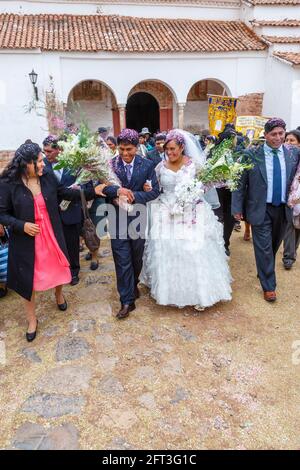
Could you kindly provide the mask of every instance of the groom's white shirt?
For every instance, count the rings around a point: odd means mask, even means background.
[[[135,158],[135,156],[132,161],[130,161],[132,162],[127,164],[122,158],[123,165],[126,172],[126,167],[130,165],[131,167],[131,177],[132,175],[134,166]]]

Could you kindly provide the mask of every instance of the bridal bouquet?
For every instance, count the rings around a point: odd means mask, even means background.
[[[216,146],[212,149],[212,157],[208,159],[203,167],[197,172],[197,179],[203,183],[207,187],[227,187],[232,191],[237,190],[242,173],[246,170],[251,169],[253,165],[249,162],[245,161],[245,157],[239,152],[236,152],[233,148],[233,139],[231,138],[225,140],[220,144]]]
[[[183,214],[186,208],[195,206],[196,205],[203,200],[204,193],[203,184],[195,179],[194,179],[181,183],[180,185],[176,185],[175,189],[176,203],[173,212],[177,214]]]

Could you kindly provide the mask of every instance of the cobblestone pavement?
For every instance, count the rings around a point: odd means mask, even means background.
[[[24,336],[26,325],[21,299],[11,292],[1,301],[0,326],[1,361],[7,363],[0,366],[1,448],[34,449],[204,449],[223,448],[227,449],[300,448],[299,425],[300,355],[295,348],[300,349],[300,263],[289,272],[284,270],[278,257],[279,300],[276,304],[268,304],[263,300],[257,279],[251,243],[242,241],[242,235],[234,233],[231,262],[234,294],[232,302],[217,305],[202,312],[196,312],[191,308],[180,309],[157,306],[144,287],[136,309],[127,320],[118,321],[113,317],[119,306],[115,283],[114,268],[108,242],[101,246],[100,268],[96,271],[89,271],[89,263],[83,260],[80,286],[68,286],[65,291],[69,306],[67,313],[56,310],[53,293],[49,291],[38,296],[39,333],[33,344],[27,343]]]

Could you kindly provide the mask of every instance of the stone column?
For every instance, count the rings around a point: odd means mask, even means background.
[[[120,128],[121,130],[125,128],[126,128],[126,105],[124,104],[119,104],[117,105],[118,107],[120,119]]]
[[[178,127],[179,129],[183,129],[184,125],[184,111],[186,104],[187,103],[178,103]]]

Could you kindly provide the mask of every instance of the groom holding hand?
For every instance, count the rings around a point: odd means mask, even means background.
[[[142,267],[145,238],[146,218],[138,225],[143,225],[140,229],[138,234],[130,229],[130,224],[134,225],[134,221],[138,216],[138,214],[131,215],[120,206],[116,205],[116,231],[115,236],[111,238],[111,243],[117,278],[117,286],[120,297],[121,308],[116,317],[120,319],[126,318],[135,308],[135,301],[139,296],[138,286],[139,278]],[[139,135],[135,130],[129,129],[123,129],[117,139],[119,151],[119,156],[112,159],[112,168],[123,186],[106,186],[102,191],[112,203],[117,198],[126,198],[129,205],[140,204],[145,205],[159,196],[159,186],[153,166],[152,162],[137,155],[137,147],[139,143]],[[143,189],[145,183],[151,181],[152,190],[147,193]]]

